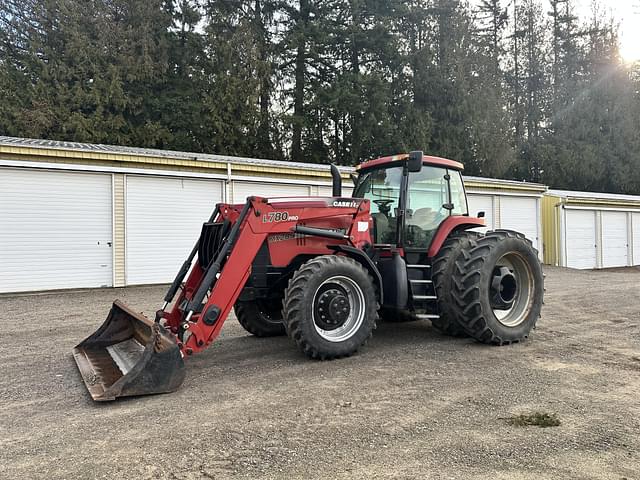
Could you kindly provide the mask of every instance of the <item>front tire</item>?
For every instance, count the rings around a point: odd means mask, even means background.
[[[307,356],[317,359],[329,359],[350,356],[366,343],[376,326],[377,313],[378,307],[372,278],[361,264],[349,257],[333,255],[326,255],[311,259],[301,266],[292,277],[285,292],[283,313],[288,334]]]
[[[536,251],[528,240],[522,234],[507,230],[489,231],[486,235],[470,240],[470,246],[463,250],[456,264],[452,294],[454,308],[457,314],[457,319],[469,335],[481,342],[490,344],[503,345],[521,341],[527,338],[540,316],[543,300],[544,285],[542,268]]]
[[[263,300],[255,300],[253,301],[237,301],[234,307],[234,311],[239,322],[246,331],[258,337],[267,337],[284,335],[286,332],[282,317],[280,301],[273,305],[269,305]]]

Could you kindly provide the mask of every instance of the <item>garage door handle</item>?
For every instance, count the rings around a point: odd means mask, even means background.
[[[107,242],[107,245],[110,247],[112,247],[112,242]]]

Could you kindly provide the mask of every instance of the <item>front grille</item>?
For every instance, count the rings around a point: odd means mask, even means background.
[[[200,237],[198,249],[198,261],[201,268],[206,270],[209,265],[216,257],[230,231],[231,222],[226,220],[221,223],[207,223],[203,224],[202,231]]]

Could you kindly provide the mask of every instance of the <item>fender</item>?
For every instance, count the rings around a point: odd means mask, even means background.
[[[367,254],[362,250],[352,246],[346,245],[331,245],[326,247],[337,252],[341,252],[362,264],[369,272],[373,277],[377,285],[379,294],[379,302],[381,306],[383,303],[383,288],[382,277],[378,269],[375,264]]]
[[[428,257],[432,258],[436,256],[444,243],[453,231],[471,229],[469,228],[485,227],[485,219],[465,216],[450,216],[442,222],[437,231],[432,241],[428,251]]]

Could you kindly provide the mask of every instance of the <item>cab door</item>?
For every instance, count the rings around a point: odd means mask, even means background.
[[[412,250],[427,251],[439,227],[446,218],[452,215],[468,215],[468,209],[464,189],[460,172],[440,167],[426,166],[419,172],[409,173],[407,182],[402,243],[405,249]]]

